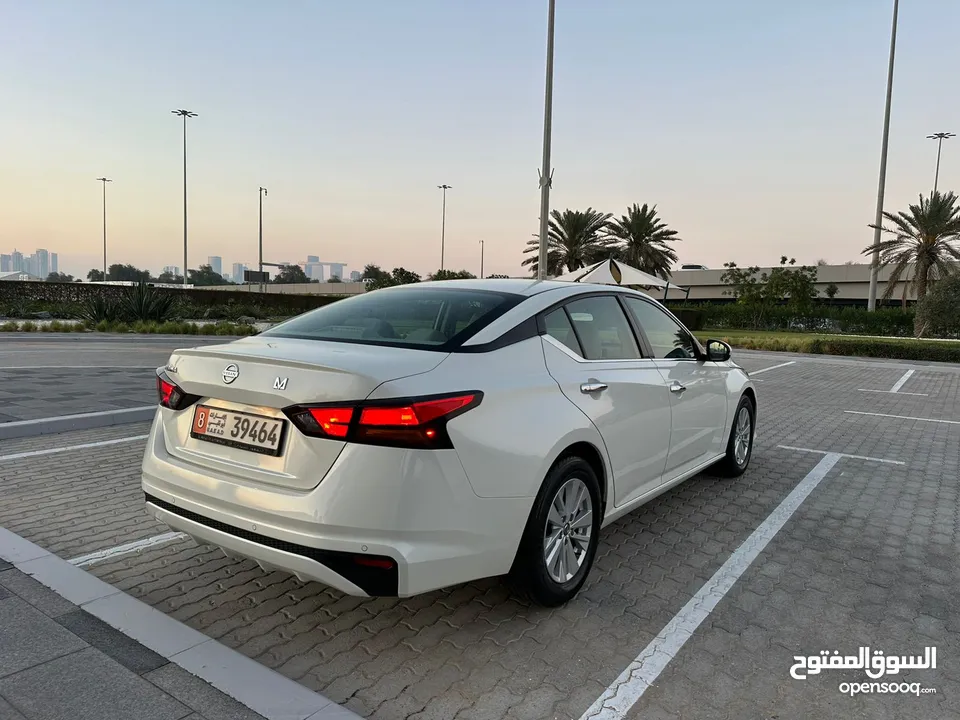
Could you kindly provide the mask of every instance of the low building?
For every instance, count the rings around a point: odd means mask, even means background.
[[[816,286],[821,298],[828,298],[827,289],[833,284],[837,289],[833,301],[838,304],[853,305],[866,305],[868,300],[871,268],[869,264],[828,265],[817,266],[817,279]],[[725,270],[721,268],[697,270],[674,270],[669,281],[678,287],[670,287],[667,292],[667,299],[682,300],[685,296],[692,302],[713,302],[732,301],[732,296],[724,293],[730,288],[721,280]],[[911,268],[897,285],[889,302],[900,303],[905,298],[908,303],[916,300],[915,293],[906,289],[913,276]],[[878,279],[878,300],[882,298],[892,271],[892,267],[880,268]],[[770,273],[773,267],[760,268],[758,276],[763,273]],[[663,291],[653,291],[653,296],[663,300]]]
[[[0,273],[0,281],[41,281],[44,279],[26,272],[19,271],[15,272]]]

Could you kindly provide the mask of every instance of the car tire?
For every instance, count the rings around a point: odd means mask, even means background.
[[[741,476],[746,470],[751,460],[755,430],[755,419],[756,415],[754,403],[749,396],[743,395],[740,400],[734,415],[725,456],[717,465],[718,475],[731,478]],[[742,440],[746,442],[745,453],[743,447],[739,442]],[[745,430],[743,422],[749,423]]]
[[[562,605],[575,596],[586,580],[595,559],[603,510],[601,506],[599,481],[591,465],[579,456],[569,456],[559,460],[548,473],[535,500],[510,573],[511,584],[534,602],[547,608]],[[584,522],[588,511],[589,519]]]

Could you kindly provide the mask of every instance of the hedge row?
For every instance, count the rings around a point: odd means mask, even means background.
[[[760,308],[736,303],[687,305],[667,303],[685,324],[693,330],[716,328],[767,331],[796,331],[903,337],[913,337],[914,309],[880,308],[873,312],[859,307],[834,307],[818,304],[802,314],[786,306],[776,306]],[[944,335],[951,338],[960,335],[960,326]]]
[[[289,317],[334,302],[344,296],[278,294],[209,289],[183,288],[157,288],[156,292],[174,295],[179,315],[186,318],[231,319],[247,316],[263,319],[274,317]],[[125,286],[72,283],[4,281],[0,285],[0,316],[19,317],[38,312],[47,312],[56,317],[75,317],[80,306],[92,297],[101,297],[108,301],[119,302],[129,287]]]
[[[920,340],[889,338],[847,337],[828,337],[798,334],[794,337],[772,336],[738,336],[731,334],[714,335],[700,332],[698,336],[703,341],[710,339],[721,339],[736,348],[771,351],[779,351],[814,354],[924,361],[960,363],[960,342]]]
[[[99,323],[53,321],[48,323],[38,323],[31,321],[0,321],[0,333],[7,332],[82,333],[90,332],[177,335],[245,336],[254,334],[258,331],[254,326],[224,322],[201,324],[181,321],[125,323],[103,321]]]

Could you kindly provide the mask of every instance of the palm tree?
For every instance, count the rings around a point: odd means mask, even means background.
[[[960,250],[953,244],[960,240],[960,207],[953,192],[944,193],[934,192],[927,198],[921,195],[919,205],[910,205],[908,212],[884,212],[883,216],[890,225],[868,226],[894,236],[879,242],[879,267],[893,266],[883,298],[888,299],[905,273],[913,266],[913,278],[910,282],[918,300],[924,297],[931,282],[954,273],[960,258]],[[875,246],[871,245],[863,250],[864,256],[874,252]]]
[[[578,269],[602,260],[606,255],[606,244],[604,238],[604,232],[611,215],[588,208],[584,211],[568,210],[551,212],[548,227],[548,262],[547,275],[554,276]],[[535,236],[527,244],[524,254],[534,253],[522,262],[522,266],[530,266],[534,275],[538,275],[539,255],[539,237]]]
[[[677,231],[670,229],[657,215],[656,206],[633,204],[622,217],[609,223],[607,234],[609,246],[613,248],[614,257],[645,272],[668,280],[671,266],[678,260],[677,254],[669,244],[682,239],[677,236]]]

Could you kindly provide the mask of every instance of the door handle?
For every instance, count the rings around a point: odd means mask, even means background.
[[[687,388],[675,380],[669,387],[670,392],[675,393],[683,393]]]
[[[582,393],[589,394],[605,390],[608,386],[604,383],[594,381],[581,384],[580,389]]]

